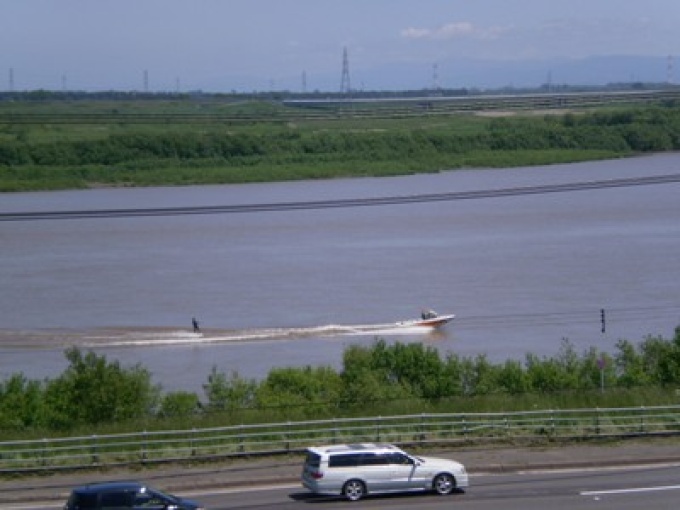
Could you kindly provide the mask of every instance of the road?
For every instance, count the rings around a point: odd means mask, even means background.
[[[379,510],[410,509],[417,506],[419,510],[431,510],[449,509],[454,503],[456,509],[495,510],[501,507],[505,510],[576,510],[580,509],[619,510],[650,508],[655,510],[676,509],[680,495],[680,463],[655,466],[640,466],[621,468],[604,468],[527,471],[509,474],[471,474],[471,486],[465,492],[443,497],[430,494],[411,494],[370,497],[357,504],[338,498],[313,496],[296,484],[274,485],[259,487],[205,490],[181,494],[203,502],[209,510],[247,509],[295,509],[320,507],[324,509],[343,508],[367,508]],[[59,507],[53,501],[8,505],[3,510],[52,510]]]

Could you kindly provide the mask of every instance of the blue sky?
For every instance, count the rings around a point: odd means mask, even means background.
[[[206,91],[300,89],[304,73],[308,90],[338,90],[341,75],[343,47],[348,49],[353,85],[369,88],[382,87],[376,69],[392,66],[423,71],[422,85],[427,85],[435,63],[444,86],[460,86],[446,63],[460,60],[533,61],[615,55],[665,57],[680,53],[680,0],[235,0],[0,0],[0,91],[9,89],[10,69],[15,89],[142,90],[145,70],[150,90],[172,91],[201,89]],[[389,76],[391,88],[401,88],[399,74]]]

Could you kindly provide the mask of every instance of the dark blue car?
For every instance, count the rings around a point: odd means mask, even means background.
[[[164,493],[138,482],[107,482],[87,485],[73,489],[63,510],[189,510],[206,510],[203,506],[196,502]]]

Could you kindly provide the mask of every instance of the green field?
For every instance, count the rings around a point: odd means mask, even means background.
[[[481,110],[460,107],[460,103],[422,104],[370,103],[293,104],[270,100],[239,100],[217,97],[204,98],[93,100],[0,101],[0,191],[54,190],[109,186],[146,186],[238,183],[413,174],[463,168],[506,167],[560,163],[628,156],[641,153],[680,149],[680,109],[674,99],[641,104],[604,105],[554,110],[536,110],[489,103]]]

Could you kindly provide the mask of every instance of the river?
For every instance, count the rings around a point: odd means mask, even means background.
[[[640,184],[555,192],[499,193],[503,190],[679,174],[680,154],[663,154],[629,159],[501,170],[464,170],[414,176],[244,185],[117,189],[7,194],[0,196],[0,213],[220,207],[237,207],[217,213],[0,221],[0,379],[20,371],[30,378],[54,377],[66,367],[64,348],[78,344],[127,365],[142,363],[165,390],[199,391],[211,368],[260,379],[273,367],[323,364],[341,368],[343,350],[350,344],[370,345],[378,337],[391,342],[423,342],[441,352],[469,356],[486,355],[492,360],[521,359],[529,352],[544,356],[556,354],[565,338],[581,353],[592,346],[611,353],[621,337],[637,342],[652,334],[670,338],[680,321],[680,295],[676,282],[680,267],[680,183]],[[395,327],[396,322],[417,317],[423,307],[457,315],[453,322],[437,331]],[[451,192],[450,200],[388,201],[386,205],[284,208],[276,204],[436,196]],[[192,316],[200,322],[201,334],[191,331]],[[248,210],[254,204],[275,204],[266,210]],[[606,329],[602,333],[601,312],[604,308]]]

